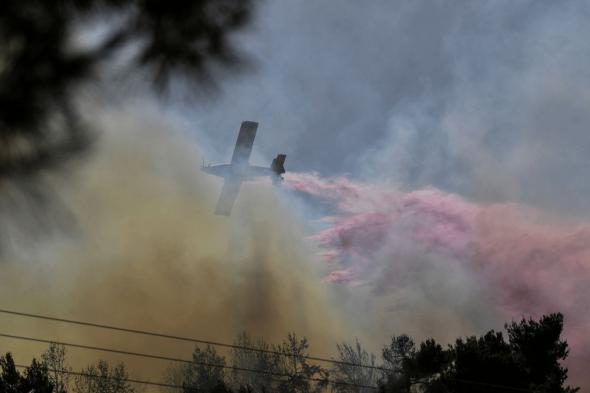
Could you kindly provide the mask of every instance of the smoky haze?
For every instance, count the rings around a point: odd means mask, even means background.
[[[91,119],[95,127],[104,131],[94,153],[68,176],[47,178],[46,182],[69,209],[75,225],[29,241],[13,242],[0,263],[0,292],[7,308],[219,341],[231,343],[236,334],[243,330],[277,343],[292,331],[309,337],[316,353],[329,355],[338,339],[344,337],[347,329],[340,321],[339,312],[329,301],[329,295],[318,279],[317,267],[312,264],[312,249],[304,243],[303,228],[276,197],[270,182],[243,188],[231,220],[214,216],[213,211],[221,183],[199,171],[200,154],[197,148],[174,130],[174,125],[144,109],[124,113],[115,109],[95,113]],[[61,341],[97,345],[190,358],[192,345],[39,321],[1,316],[4,332]],[[109,355],[110,360],[125,361],[134,376],[160,380],[167,366],[164,362],[143,362]],[[27,363],[44,349],[44,345],[2,340],[2,351],[14,351],[17,360]],[[76,368],[105,354],[70,349],[70,361]]]
[[[403,318],[407,323],[413,321],[412,331],[443,338],[450,326],[452,333],[467,328],[482,329],[485,324],[499,324],[498,320],[513,320],[525,315],[537,317],[559,309],[566,317],[565,336],[572,347],[568,361],[574,379],[582,380],[584,364],[590,352],[590,344],[585,334],[590,324],[590,320],[585,312],[588,296],[590,225],[564,222],[529,207],[516,204],[479,204],[431,187],[405,192],[386,184],[353,182],[343,178],[322,179],[316,175],[288,174],[285,183],[287,187],[330,202],[337,206],[338,212],[331,217],[328,225],[313,238],[322,247],[324,259],[333,269],[324,281],[368,289],[377,302],[386,301],[392,316],[408,312]],[[433,323],[422,326],[415,318],[431,319]]]
[[[198,136],[210,146],[215,161],[228,158],[236,126],[242,119],[257,118],[262,128],[254,152],[269,158],[279,149],[284,148],[292,171],[318,171],[324,175],[349,174],[357,177],[390,180],[411,188],[432,185],[483,201],[519,201],[573,216],[587,215],[590,189],[583,173],[588,166],[588,98],[590,54],[585,40],[590,12],[588,5],[581,2],[558,3],[547,1],[444,2],[440,1],[377,1],[369,3],[300,1],[292,3],[264,2],[248,32],[238,36],[256,66],[254,73],[222,81],[222,95],[201,107],[178,109],[182,116],[195,122],[203,132]]]
[[[303,2],[268,2],[261,8],[249,32],[239,37],[258,63],[256,73],[222,83],[225,94],[195,112],[179,110],[180,115],[196,121],[209,134],[196,133],[219,160],[229,156],[236,124],[243,118],[256,118],[262,125],[253,158],[270,157],[283,148],[288,155],[287,170],[320,173],[316,178],[322,184],[341,174],[353,184],[368,185],[348,209],[335,209],[320,197],[305,193],[306,214],[313,219],[330,216],[317,227],[339,229],[338,224],[351,224],[361,239],[334,236],[334,240],[363,253],[332,259],[332,275],[327,276],[342,303],[375,316],[365,327],[369,331],[377,325],[443,339],[459,334],[480,332],[492,326],[501,326],[503,320],[553,309],[567,311],[566,326],[570,339],[581,346],[572,361],[573,377],[586,383],[582,366],[587,360],[587,344],[581,338],[588,325],[582,315],[587,302],[583,282],[577,278],[587,270],[583,245],[590,211],[590,183],[585,176],[590,163],[589,115],[590,53],[586,40],[590,18],[590,6],[581,2],[558,3],[546,1],[445,2],[441,1]],[[457,262],[457,257],[435,253],[412,237],[396,241],[391,237],[392,221],[385,211],[392,206],[375,203],[377,185],[382,185],[400,200],[408,193],[434,189],[456,202],[439,206],[441,217],[462,221],[465,217],[456,210],[460,206],[487,213],[487,205],[498,204],[508,209],[498,217],[486,217],[492,236],[477,244],[506,262],[498,266],[489,254],[481,269],[514,278],[510,285],[496,279],[483,283],[468,266]],[[505,290],[504,303],[514,302],[511,313],[493,306]],[[342,248],[323,250],[324,256],[341,256]],[[351,266],[367,274],[361,279],[349,273]],[[509,293],[527,294],[522,299]],[[383,213],[382,220],[370,221]]]
[[[94,116],[105,135],[95,153],[73,178],[48,178],[59,205],[72,206],[73,221],[67,220],[68,237],[56,232],[41,246],[23,249],[29,238],[18,231],[12,252],[0,268],[3,294],[25,310],[61,313],[124,325],[141,321],[142,327],[229,340],[238,329],[255,329],[272,341],[290,329],[309,336],[316,352],[331,353],[336,337],[358,336],[376,349],[393,334],[406,333],[448,342],[460,335],[499,329],[505,320],[547,311],[566,311],[567,338],[581,345],[576,354],[574,383],[586,383],[583,367],[587,354],[584,286],[588,212],[590,207],[588,110],[590,85],[588,33],[590,6],[583,2],[523,1],[376,1],[310,1],[261,3],[250,30],[235,37],[254,63],[253,72],[220,81],[220,94],[208,102],[169,102],[173,127],[151,103],[139,100],[138,109],[127,114],[112,111]],[[298,199],[284,193],[279,198],[265,186],[244,186],[230,221],[219,220],[211,214],[221,184],[198,173],[201,158],[194,142],[211,162],[228,162],[241,120],[260,121],[252,162],[266,165],[278,153],[287,153],[287,171],[321,173],[314,179],[325,185],[333,175],[345,175],[352,186],[363,185],[346,209],[323,205],[321,194]],[[373,225],[373,213],[384,214],[378,199],[383,183],[391,204],[417,191],[434,189],[453,203],[435,205],[435,223],[445,229],[443,218],[480,225],[461,209],[485,213],[487,204],[501,204],[506,210],[489,218],[488,236],[478,237],[476,245],[492,252],[474,272],[468,243],[444,244],[445,253],[429,249],[431,238],[400,237],[390,215]],[[334,245],[315,251],[318,235],[361,213],[353,228],[370,237],[348,243],[364,252],[357,260]],[[522,286],[539,277],[541,286],[516,303]],[[70,336],[67,331],[38,325],[31,332]],[[322,252],[332,259],[331,265],[318,264]],[[513,278],[506,293],[501,277]],[[542,257],[543,270],[536,266],[534,257]],[[42,288],[48,296],[36,296]]]

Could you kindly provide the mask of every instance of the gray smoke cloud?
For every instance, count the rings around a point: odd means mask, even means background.
[[[254,156],[270,157],[279,149],[288,153],[291,170],[318,171],[326,175],[343,174],[390,179],[408,187],[433,185],[481,200],[516,200],[571,214],[587,213],[590,188],[583,172],[588,165],[587,100],[589,52],[585,40],[590,12],[588,5],[581,2],[559,3],[544,1],[449,2],[435,1],[320,2],[304,1],[262,3],[251,31],[239,38],[257,66],[253,73],[223,82],[222,95],[200,108],[179,110],[183,117],[197,121],[216,161],[229,157],[236,126],[245,117],[262,122]]]
[[[590,51],[586,41],[589,32],[590,6],[583,2],[521,1],[472,2],[468,1],[394,1],[270,2],[263,3],[253,29],[239,38],[258,63],[256,73],[225,82],[221,98],[192,113],[179,109],[180,116],[197,121],[204,133],[194,133],[207,143],[215,160],[227,159],[238,123],[247,117],[262,122],[254,158],[269,157],[282,149],[288,154],[287,170],[314,171],[327,176],[342,175],[368,182],[388,183],[404,192],[433,186],[446,192],[456,193],[475,203],[514,203],[539,209],[557,222],[585,225],[590,211],[590,184],[585,176],[590,163],[589,103],[590,71]],[[364,327],[376,335],[377,325],[393,331],[408,329],[409,334],[434,335],[441,339],[501,327],[502,318],[482,311],[480,299],[495,288],[473,288],[469,276],[443,262],[434,270],[429,255],[405,243],[397,248],[408,257],[396,261],[389,258],[372,261],[387,270],[394,266],[424,266],[411,281],[397,285],[396,296],[368,294],[365,288],[346,289],[339,299],[353,310],[362,310],[375,317]],[[324,206],[313,202],[312,216],[320,216]],[[583,381],[580,364],[574,364],[576,381]],[[461,325],[467,316],[472,325]]]
[[[590,184],[585,177],[590,161],[589,113],[590,54],[586,39],[589,27],[590,5],[583,2],[523,1],[385,1],[358,2],[345,0],[284,2],[262,1],[250,31],[235,37],[256,66],[252,72],[224,79],[218,97],[197,103],[172,102],[167,107],[177,128],[201,147],[209,161],[228,161],[241,120],[260,121],[252,162],[266,165],[277,152],[287,153],[287,171],[317,171],[324,175],[349,175],[370,182],[394,183],[401,191],[433,186],[474,201],[528,204],[566,220],[584,221],[590,210]],[[193,313],[156,316],[122,307],[116,321],[143,320],[154,326],[192,332],[201,321],[219,330],[218,316],[246,295],[277,301],[238,308],[244,312],[231,323],[256,328],[256,315],[272,319],[278,304],[291,304],[304,292],[306,301],[267,331],[270,336],[289,327],[325,342],[323,333],[337,331],[342,320],[349,333],[372,338],[374,350],[392,334],[404,332],[421,337],[432,335],[443,341],[500,327],[504,319],[483,309],[489,288],[476,287],[467,272],[408,243],[397,248],[404,259],[396,265],[385,256],[377,261],[388,272],[392,266],[413,266],[412,274],[389,295],[366,288],[320,285],[321,275],[312,269],[299,272],[300,263],[317,261],[312,245],[301,240],[309,230],[297,219],[284,217],[280,200],[261,198],[257,187],[246,187],[235,208],[236,225],[226,225],[209,216],[219,184],[194,174],[201,158],[168,147],[151,150],[162,139],[148,132],[149,124],[134,124],[132,133],[104,139],[106,146],[90,171],[81,174],[82,193],[60,183],[60,195],[68,206],[76,206],[78,225],[92,233],[80,239],[51,241],[42,251],[43,268],[35,270],[34,280],[13,286],[23,296],[34,288],[52,288],[52,304],[66,298],[77,279],[88,288],[77,304],[65,302],[62,310],[105,316],[100,305],[122,298],[137,306],[146,295],[166,314],[178,288],[190,295],[179,309],[198,307]],[[1,276],[5,288],[32,267],[40,251],[20,251],[28,262]],[[232,296],[199,303],[206,284],[218,290],[238,285]],[[290,200],[289,209],[316,218],[325,206]],[[71,262],[72,272],[55,261],[77,259],[91,254],[89,265],[101,267],[91,274]],[[224,238],[256,226],[256,237],[238,237],[229,252]],[[316,316],[332,309],[344,309],[343,320],[336,316],[315,325]],[[129,120],[119,119],[105,127],[115,134]],[[142,118],[146,110],[162,115],[154,105],[140,101]],[[247,279],[264,273],[268,287]],[[94,298],[106,284],[110,289],[108,299]],[[51,272],[64,281],[46,281]],[[137,285],[123,290],[126,279]],[[225,327],[222,335],[231,336],[233,329]],[[180,259],[179,266],[161,262]],[[51,308],[42,302],[35,309]],[[187,142],[179,136],[177,146]],[[284,278],[296,281],[286,286]],[[272,206],[271,220],[266,206]]]
[[[280,342],[291,330],[309,338],[316,354],[329,355],[337,342],[347,336],[348,326],[340,322],[342,313],[331,301],[329,293],[317,277],[322,276],[314,262],[313,250],[304,242],[303,226],[276,195],[270,182],[243,186],[232,218],[214,216],[213,211],[222,182],[199,171],[201,150],[177,131],[173,122],[147,102],[136,108],[131,102],[125,109],[107,108],[86,111],[87,119],[102,135],[93,153],[66,174],[47,174],[44,182],[65,205],[73,224],[35,238],[30,231],[37,221],[18,223],[26,213],[15,212],[11,224],[20,225],[19,241],[8,241],[0,260],[0,293],[3,308],[231,343],[237,333],[246,331],[272,342]],[[2,333],[190,358],[193,345],[101,330],[2,315]],[[159,380],[169,364],[70,348],[69,362],[77,369],[101,357],[125,362],[133,376]],[[18,362],[27,363],[46,348],[44,344],[16,341],[3,338],[0,342],[0,351],[13,351]],[[51,222],[62,214],[49,204],[44,212],[27,212]],[[2,201],[6,209],[12,205]]]

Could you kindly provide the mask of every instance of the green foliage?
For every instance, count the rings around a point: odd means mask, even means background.
[[[97,364],[88,365],[74,380],[74,393],[135,393],[135,389],[130,383],[126,381],[128,378],[128,374],[123,364],[121,363],[113,367],[107,362],[103,360],[99,360]]]
[[[0,132],[0,175],[30,174],[61,162],[64,158],[85,150],[91,140],[86,129],[80,125],[73,95],[87,83],[96,79],[99,66],[115,62],[117,67],[129,71],[138,71],[151,76],[158,91],[162,92],[174,77],[182,77],[185,82],[193,82],[201,86],[213,86],[219,70],[241,64],[237,50],[230,45],[229,34],[244,26],[250,18],[253,0],[179,0],[171,1],[149,0],[2,0],[0,4]],[[101,22],[106,31],[95,45],[72,45],[80,33],[80,22]]]
[[[343,363],[334,363],[332,371],[333,379],[337,382],[332,384],[332,388],[335,392],[348,393],[366,393],[373,392],[374,389],[351,386],[352,384],[357,385],[376,386],[379,381],[382,377],[382,373],[375,369],[369,367],[376,367],[376,356],[363,349],[357,338],[354,345],[346,343],[337,344],[338,357],[337,360]]]
[[[450,363],[451,359],[448,351],[443,349],[434,339],[428,339],[420,344],[418,349],[415,348],[414,341],[406,335],[398,336],[394,336],[390,345],[383,350],[383,354],[389,369],[391,370],[384,383],[383,388],[384,392],[410,392],[413,386],[420,386],[428,391],[442,391],[436,382],[440,373],[447,368]]]
[[[453,356],[455,363],[452,377],[462,380],[472,380],[484,383],[511,386],[517,388],[527,388],[524,378],[523,371],[519,364],[515,361],[510,343],[505,342],[503,335],[499,332],[490,331],[481,337],[469,337],[464,340],[458,339],[453,349]],[[455,383],[457,391],[466,391],[475,387],[463,384],[459,383]]]
[[[412,338],[407,335],[403,334],[399,336],[393,336],[390,345],[384,348],[382,352],[383,359],[386,367],[392,370],[392,372],[400,372],[403,368],[403,363],[409,359],[413,358],[415,354],[415,344]]]
[[[518,390],[534,393],[576,393],[579,389],[565,385],[568,370],[559,363],[568,355],[568,345],[561,337],[564,317],[560,314],[550,314],[535,320],[523,320],[505,325],[506,334],[492,330],[483,335],[460,338],[446,349],[431,338],[417,344],[407,335],[393,336],[390,344],[383,349],[383,372],[374,369],[377,365],[376,357],[364,349],[357,340],[354,344],[342,343],[337,345],[339,363],[333,364],[331,379],[327,370],[308,359],[309,342],[291,332],[279,345],[272,345],[243,333],[236,337],[229,362],[211,346],[195,347],[191,363],[172,366],[167,382],[183,388],[184,393],[259,393],[267,392],[290,393],[314,393],[330,390],[336,393],[367,393],[375,390],[351,385],[363,385],[378,386],[381,393],[485,393],[493,391]],[[0,393],[136,393],[136,389],[128,381],[128,375],[123,364],[111,366],[105,360],[89,366],[74,378],[73,388],[64,372],[72,372],[66,362],[66,352],[63,346],[51,344],[38,363],[35,359],[26,370],[19,374],[10,353],[0,358]],[[235,369],[230,372],[225,371],[226,364]],[[165,388],[166,392],[178,391]]]
[[[48,393],[52,393],[54,388],[49,379],[47,367],[41,363],[33,359],[32,363],[25,371],[24,377],[21,377],[21,391],[25,392]]]
[[[53,343],[51,343],[49,347],[41,356],[41,361],[48,369],[50,381],[54,387],[54,393],[67,393],[69,389],[70,375],[67,373],[72,371],[71,367],[67,366],[66,361],[66,351],[65,346]]]
[[[578,389],[563,385],[567,377],[567,369],[559,363],[568,356],[567,343],[560,339],[563,327],[563,316],[559,314],[550,314],[537,321],[531,319],[507,324],[508,342],[501,332],[490,331],[479,337],[474,336],[458,339],[454,345],[445,350],[432,339],[422,342],[419,349],[415,351],[412,339],[394,337],[391,344],[383,350],[384,359],[391,371],[382,387],[382,392],[409,392],[419,386],[423,392],[447,392],[468,393],[489,392],[495,389],[513,388],[538,393],[575,393]]]
[[[47,367],[34,359],[29,367],[22,374],[18,372],[11,354],[8,353],[4,356],[0,357],[0,367],[2,371],[0,378],[0,393],[28,393],[32,392],[41,393],[53,393],[53,386],[49,379]]]
[[[188,365],[173,366],[168,374],[167,383],[184,385],[186,393],[207,392],[222,389],[229,389],[228,384],[232,386],[237,392],[246,392],[310,393],[322,391],[327,385],[328,371],[318,365],[309,363],[307,359],[309,344],[306,338],[299,338],[291,332],[280,345],[271,345],[260,339],[254,339],[245,333],[241,333],[233,342],[238,346],[260,349],[268,352],[236,348],[231,350],[230,366],[242,369],[256,370],[261,372],[251,372],[234,370],[230,373],[226,373],[222,367],[226,365],[226,359],[218,354],[211,345],[202,350],[198,345],[193,353],[193,363]]]
[[[567,377],[567,368],[561,366],[559,362],[568,356],[568,343],[560,338],[563,328],[563,314],[551,314],[542,317],[539,321],[529,320],[522,320],[518,323],[514,322],[506,325],[511,347],[515,360],[524,371],[529,384],[530,389],[536,392],[572,392],[576,389],[562,387]]]
[[[258,351],[237,348],[233,348],[231,352],[231,363],[232,367],[243,369],[266,370],[271,371],[275,369],[276,355],[270,353],[272,346],[261,338],[254,339],[244,331],[235,338],[234,343],[235,346],[246,348],[256,348]],[[239,389],[241,387],[253,389],[255,391],[272,391],[274,378],[271,374],[267,374],[248,372],[233,370],[231,376],[232,386]]]
[[[0,393],[15,393],[20,391],[19,388],[21,381],[21,377],[16,369],[12,356],[9,352],[6,355],[0,358],[0,366],[2,370],[2,374],[0,380]]]
[[[383,349],[382,354],[384,362],[384,367],[390,370],[386,376],[382,389],[388,392],[403,392],[408,391],[412,383],[412,375],[408,369],[410,364],[414,359],[416,355],[416,350],[414,340],[407,335],[403,334],[399,336],[393,336],[389,345]]]
[[[226,364],[225,358],[217,354],[214,347],[207,345],[204,350],[197,346],[192,354],[193,363],[182,366],[182,384],[186,393],[193,392],[200,392],[219,391],[222,387],[225,388],[225,378],[224,367]]]
[[[289,333],[286,339],[279,345],[272,348],[280,354],[274,358],[276,362],[273,368],[273,371],[286,377],[281,377],[281,381],[276,384],[274,391],[281,393],[292,393],[299,392],[303,393],[316,392],[320,391],[327,386],[328,371],[318,365],[309,363],[307,358],[308,354],[309,343],[305,337],[298,339],[294,333]],[[319,382],[313,383],[310,379],[319,379]]]

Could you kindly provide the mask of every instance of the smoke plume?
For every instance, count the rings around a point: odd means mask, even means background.
[[[590,278],[590,224],[561,222],[539,210],[516,204],[484,204],[471,202],[460,196],[432,188],[405,192],[391,185],[355,182],[342,178],[325,179],[313,174],[289,174],[286,183],[292,189],[333,203],[337,209],[335,214],[324,219],[326,226],[313,237],[323,251],[323,258],[332,268],[325,281],[369,287],[374,295],[407,294],[419,287],[442,305],[462,309],[461,319],[475,319],[482,314],[465,307],[466,297],[476,296],[480,306],[506,320],[540,316],[545,313],[562,311],[566,319],[566,337],[571,345],[571,365],[579,367],[590,353],[590,342],[586,334],[590,329],[590,318],[586,312],[590,290],[587,284]],[[474,283],[475,287],[453,286],[457,274]],[[423,281],[432,272],[438,272],[434,280]],[[457,297],[440,297],[440,292],[450,292]],[[574,371],[573,379],[581,377],[580,370]],[[413,311],[419,314],[427,311],[419,307]]]
[[[199,172],[200,152],[167,121],[144,111],[128,114],[113,109],[96,115],[91,124],[104,132],[94,153],[68,175],[48,174],[43,181],[52,188],[50,194],[68,208],[71,225],[36,239],[9,239],[0,264],[0,293],[3,308],[169,333],[231,343],[236,334],[243,330],[272,342],[282,340],[290,330],[309,338],[315,354],[326,356],[345,333],[313,266],[311,252],[305,244],[302,228],[276,197],[270,184],[244,185],[231,218],[214,216],[213,211],[222,182]],[[77,343],[83,343],[188,358],[193,348],[190,344],[2,315],[2,332]],[[131,368],[131,375],[158,380],[167,364],[70,349],[70,363],[77,368],[101,357],[124,362]],[[1,339],[0,351],[14,351],[17,361],[26,363],[45,349],[45,345]],[[49,217],[57,216],[49,204],[45,214]],[[27,227],[18,233],[26,237]]]

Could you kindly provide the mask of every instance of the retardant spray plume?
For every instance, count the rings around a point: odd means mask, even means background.
[[[563,312],[566,318],[566,337],[572,346],[570,364],[573,379],[580,379],[582,375],[581,364],[590,357],[590,316],[587,312],[587,302],[590,296],[590,223],[575,224],[560,222],[537,210],[514,204],[478,204],[456,195],[433,188],[404,192],[393,186],[362,183],[340,178],[325,179],[315,174],[291,174],[286,177],[285,185],[295,190],[332,202],[338,211],[325,219],[327,226],[314,236],[324,253],[324,259],[333,266],[333,271],[325,278],[328,282],[370,286],[374,294],[385,294],[424,284],[420,277],[428,267],[416,260],[427,258],[434,264],[449,264],[449,270],[434,281],[445,287],[444,281],[459,270],[483,290],[483,306],[507,320],[530,316],[538,317],[544,313]],[[461,308],[465,299],[457,299],[455,307]],[[475,317],[465,310],[462,317],[467,319]],[[412,251],[408,252],[408,244],[412,244]],[[425,312],[417,308],[416,313]]]

